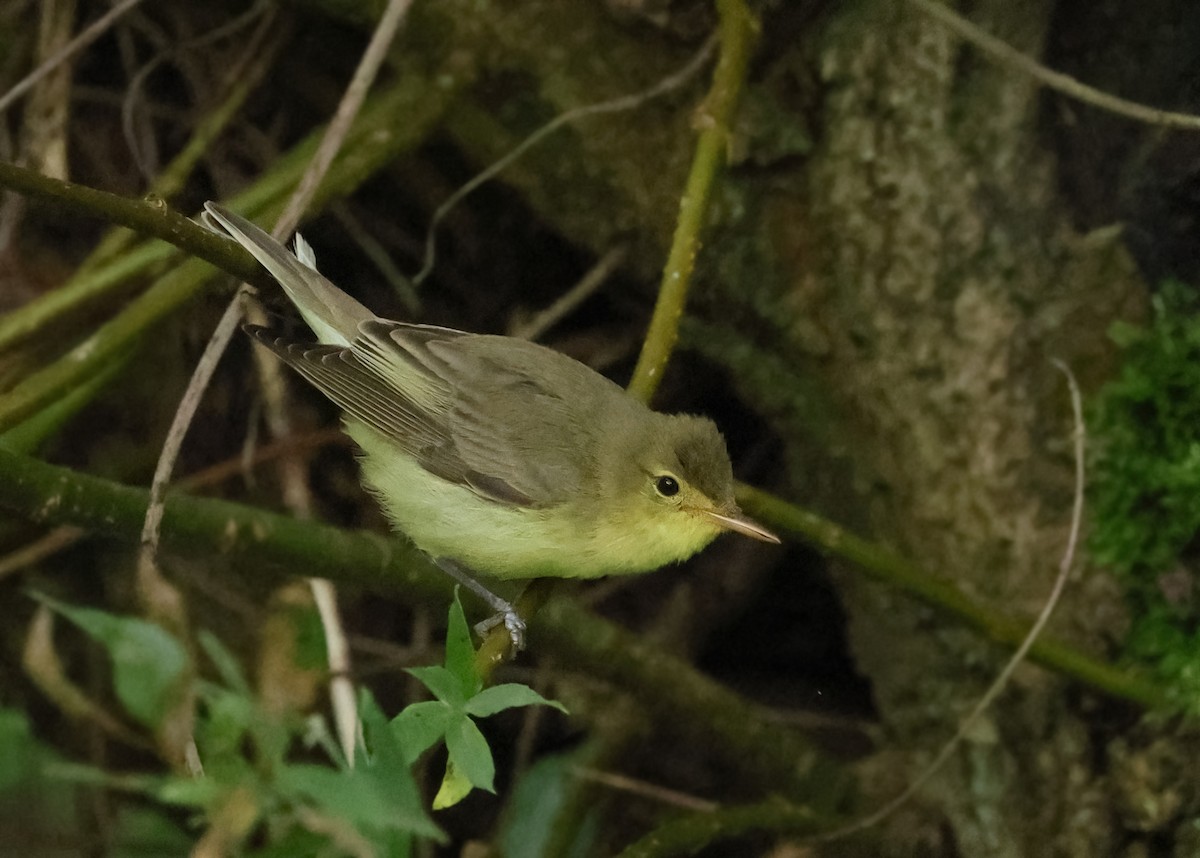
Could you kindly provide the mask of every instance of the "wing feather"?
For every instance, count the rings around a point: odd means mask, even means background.
[[[499,350],[486,341],[499,339],[446,329],[373,319],[359,325],[359,336],[348,346],[294,343],[258,327],[247,329],[348,414],[392,441],[425,469],[497,503],[526,507],[549,507],[577,497],[586,470],[578,446],[582,429],[575,400],[582,392],[578,383],[611,385],[580,364],[556,352],[526,343]],[[532,373],[546,362],[564,362],[565,374]]]

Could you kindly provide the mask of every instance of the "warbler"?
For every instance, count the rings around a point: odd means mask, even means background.
[[[221,227],[273,274],[320,342],[294,342],[265,328],[246,329],[344,411],[345,430],[360,448],[362,477],[395,527],[446,570],[480,594],[498,611],[518,649],[523,645],[524,624],[511,605],[469,575],[475,573],[500,579],[583,578],[646,572],[693,555],[725,530],[776,544],[779,538],[741,512],[735,501],[731,462],[721,433],[709,418],[654,412],[610,380],[568,356],[526,340],[381,319],[318,273],[308,244],[297,236],[297,255],[243,217],[209,201],[204,219],[210,228]]]

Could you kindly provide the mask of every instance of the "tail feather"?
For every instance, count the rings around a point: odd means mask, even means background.
[[[322,343],[344,345],[350,345],[357,335],[359,323],[375,318],[374,314],[343,291],[267,233],[243,217],[213,202],[206,202],[204,219],[210,227],[217,225],[251,253],[277,280]],[[306,260],[312,259],[310,251],[305,254]]]

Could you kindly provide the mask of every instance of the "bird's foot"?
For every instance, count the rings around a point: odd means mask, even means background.
[[[446,558],[435,558],[435,564],[480,597],[497,613],[474,627],[476,633],[483,637],[502,622],[509,634],[514,652],[518,652],[524,649],[526,624],[512,604],[498,596],[474,578],[455,562]]]
[[[526,623],[511,604],[506,603],[502,606],[494,605],[498,609],[497,613],[487,619],[476,624],[473,629],[481,638],[486,636],[496,627],[503,624],[508,632],[514,651],[519,652],[525,648],[525,639]]]

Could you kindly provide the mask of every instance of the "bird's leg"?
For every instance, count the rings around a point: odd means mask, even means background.
[[[526,624],[512,604],[498,596],[474,578],[455,562],[446,558],[436,558],[435,563],[441,569],[481,598],[497,613],[493,616],[479,623],[474,627],[477,634],[484,636],[497,625],[503,623],[509,634],[514,650],[519,651],[524,650],[524,636]]]

